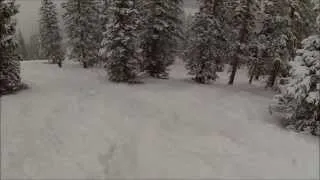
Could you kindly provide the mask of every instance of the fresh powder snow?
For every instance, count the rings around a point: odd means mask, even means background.
[[[41,61],[22,62],[22,73],[23,81],[30,85],[31,89],[1,98],[1,179],[88,179],[117,178],[181,178],[268,179],[319,179],[319,138],[297,133],[282,128],[276,120],[269,114],[268,107],[274,94],[270,91],[263,90],[263,84],[248,85],[246,71],[240,71],[235,86],[226,86],[228,75],[224,72],[219,74],[220,78],[212,85],[198,85],[189,80],[182,64],[178,63],[172,67],[169,80],[148,79],[141,85],[114,84],[107,80],[104,69],[84,69],[77,63],[67,63],[61,69],[54,65],[45,64]]]

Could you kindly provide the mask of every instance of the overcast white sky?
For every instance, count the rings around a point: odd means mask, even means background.
[[[18,20],[18,29],[22,29],[21,30],[27,42],[29,38],[29,37],[32,32],[36,32],[38,29],[39,12],[40,4],[41,0],[17,0],[17,4],[20,4],[20,12],[17,16]],[[194,11],[194,9],[196,5],[197,0],[184,0],[185,2],[185,6],[187,11]],[[64,0],[54,0],[59,3],[58,4]]]

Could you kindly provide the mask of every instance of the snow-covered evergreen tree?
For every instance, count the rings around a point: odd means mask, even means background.
[[[182,23],[181,16],[182,12],[182,0],[150,0],[148,1],[140,1],[141,5],[140,9],[144,10],[143,14],[144,18],[144,22],[143,31],[141,37],[141,46],[143,50],[143,69],[153,77],[162,78],[168,78],[168,68],[174,61],[177,47],[178,39],[182,37],[181,27]]]
[[[275,96],[274,100],[274,104],[270,106],[272,112],[280,113],[286,120],[286,125],[294,128],[300,131],[304,130],[320,136],[320,38],[319,34],[314,36],[311,36],[302,42],[303,49],[297,51],[297,55],[294,60],[295,61],[290,62],[292,68],[290,72],[289,84],[283,87],[282,92],[280,95]]]
[[[318,30],[316,35],[309,36],[309,37],[302,41],[302,49],[297,51],[294,61],[290,62],[291,69],[289,76],[288,83],[281,88],[281,94],[275,96],[274,99],[273,104],[270,105],[269,109],[271,113],[276,113],[281,115],[285,121],[285,125],[293,129],[300,131],[306,131],[318,136],[320,136],[320,37],[319,32],[320,22],[317,21]],[[319,8],[320,2],[316,1],[316,12],[319,14]],[[317,18],[319,21],[320,15]]]
[[[265,75],[266,70],[265,67],[265,61],[264,61],[266,57],[264,57],[265,54],[263,46],[260,45],[262,44],[255,44],[253,43],[249,48],[249,53],[250,53],[248,62],[247,63],[249,80],[250,85],[252,83],[254,79],[259,81],[259,77]]]
[[[232,23],[232,25],[234,28],[236,36],[233,43],[236,45],[230,50],[234,51],[230,53],[234,55],[232,59],[230,64],[232,68],[228,84],[233,85],[237,70],[242,62],[244,62],[248,61],[249,57],[248,53],[248,49],[250,42],[250,34],[254,32],[255,30],[256,15],[258,11],[260,3],[256,0],[239,0],[235,6],[236,6],[234,10],[234,17]]]
[[[65,10],[65,14],[63,15],[64,23],[65,21],[66,32],[68,36],[68,43],[71,50],[69,55],[71,59],[76,59],[82,63],[84,68],[91,66],[97,63],[98,57],[98,53],[100,45],[100,40],[98,34],[101,29],[99,24],[100,22],[98,4],[98,0],[68,0],[61,5]]]
[[[136,0],[113,0],[110,4],[110,12],[111,18],[110,22],[107,27],[107,31],[104,33],[105,37],[102,43],[103,48],[101,49],[100,53],[105,63],[105,65],[108,75],[110,81],[119,82],[132,82],[136,81],[137,75],[140,71],[139,67],[139,63],[137,55],[138,48],[137,45],[137,30],[139,26],[140,22],[139,17],[139,13],[136,7]]]
[[[192,30],[191,32],[191,27],[193,20],[194,17],[193,14],[189,13],[184,13],[183,22],[182,30],[183,36],[184,38],[179,40],[179,44],[178,47],[179,51],[182,51],[181,55],[183,56],[184,55],[184,51],[188,48],[189,39],[190,41]]]
[[[296,49],[301,47],[301,41],[311,35],[315,33],[316,26],[315,22],[317,14],[314,10],[314,0],[290,0],[290,6],[289,17],[291,21],[290,25],[294,35],[297,40],[295,45]]]
[[[295,47],[296,38],[293,32],[292,28],[290,24],[292,22],[290,16],[288,8],[282,8],[285,7],[290,7],[290,1],[264,0],[263,3],[264,12],[264,16],[262,22],[262,28],[259,35],[260,43],[265,47],[266,56],[260,59],[264,61],[266,72],[269,76],[266,87],[272,87],[275,83],[276,78],[282,73],[286,73],[286,66],[288,62],[291,58]]]
[[[42,51],[44,56],[49,59],[49,62],[60,65],[64,58],[64,54],[61,46],[62,42],[62,37],[60,31],[58,20],[58,17],[56,5],[53,1],[54,0],[41,0],[40,17],[40,39]]]
[[[108,24],[110,16],[109,18],[110,13],[109,15],[109,10],[110,0],[101,0],[100,5],[99,3],[100,7],[100,23],[102,28],[102,32],[106,32],[107,28],[106,30],[106,25]],[[101,34],[102,37],[103,35],[103,33],[99,33]]]
[[[18,9],[16,5],[14,0],[0,0],[0,95],[13,92],[21,88],[20,67],[20,58],[16,51],[17,51],[17,43],[15,39],[16,28],[16,24],[12,18],[18,13]]]
[[[271,0],[263,0],[264,7],[265,11],[264,12],[265,14],[263,22],[263,28],[260,35],[263,36],[262,41],[266,48],[268,56],[268,60],[265,61],[266,69],[269,76],[266,87],[273,87],[278,76],[286,75],[288,72],[288,62],[294,59],[296,49],[301,47],[301,41],[305,38],[311,34],[315,32],[315,24],[316,14],[313,8],[314,4],[313,4],[312,0],[287,0],[283,1]]]
[[[103,48],[102,47],[102,42],[104,38],[104,34],[103,33],[107,31],[107,25],[109,24],[110,16],[110,10],[109,5],[110,7],[111,0],[99,0],[97,6],[98,4],[99,16],[99,26],[95,27],[97,28],[97,35],[96,33],[97,38],[100,43],[99,49]],[[103,64],[103,59],[101,59],[101,56],[98,56],[98,59],[99,65]]]
[[[186,67],[190,75],[194,76],[194,80],[199,83],[208,83],[212,80],[215,80],[217,77],[218,66],[222,65],[221,64],[220,60],[223,55],[225,43],[224,34],[222,23],[219,18],[222,15],[218,13],[218,8],[221,8],[222,2],[221,0],[200,0],[200,9],[198,13],[194,17],[193,22],[191,26],[192,35],[191,35],[188,49],[186,51],[185,57],[186,63]]]

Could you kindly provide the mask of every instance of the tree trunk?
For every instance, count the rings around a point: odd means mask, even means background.
[[[58,62],[58,67],[61,68],[62,68],[62,61],[60,59]]]
[[[80,49],[81,53],[80,62],[82,62],[83,66],[83,68],[86,68],[84,69],[88,68],[88,66],[87,62],[85,62],[86,60],[84,58],[84,49],[82,45],[81,45]],[[80,15],[81,13],[81,0],[78,0],[77,3],[77,7]],[[83,41],[84,37],[84,34],[82,28],[80,27],[81,31],[80,29],[81,33],[80,31],[80,41]],[[81,18],[80,16],[77,20],[77,25],[80,26],[82,26],[82,24],[79,18]]]
[[[280,69],[281,63],[279,61],[275,61],[277,62],[274,62],[272,71],[270,76],[268,80],[266,88],[269,87],[271,87],[271,89],[274,85],[277,77],[280,71]]]
[[[252,83],[254,76],[255,75],[251,75],[249,80],[249,84],[253,84]]]
[[[257,80],[258,82],[260,75],[259,74],[255,76],[255,80]]]
[[[231,85],[235,84],[234,83],[234,81],[238,67],[238,63],[239,65],[238,61],[238,57],[235,57],[232,64],[232,70],[229,80],[228,84]]]
[[[243,53],[242,52],[240,45],[237,48],[236,54],[235,57],[234,56],[231,66],[232,64],[232,71],[229,80],[229,85],[233,85],[235,77],[236,77],[237,72],[240,61],[239,54]],[[249,31],[248,29],[249,23],[247,19],[244,19],[242,23],[242,25],[239,34],[239,43],[242,44],[247,42],[248,36],[247,38]],[[249,6],[250,8],[250,4],[248,0],[246,2],[247,7],[248,7],[247,11],[250,11]]]
[[[83,68],[86,69],[88,68],[88,63],[84,61],[83,64]]]
[[[274,86],[276,78],[276,73],[274,72],[273,71],[269,79],[268,86],[266,87],[271,87],[272,88]]]

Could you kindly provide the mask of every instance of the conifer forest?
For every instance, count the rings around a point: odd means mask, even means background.
[[[40,6],[31,8],[24,5],[30,0],[0,0],[0,63],[1,159],[0,174],[3,179],[107,179],[117,178],[144,179],[150,178],[173,179],[207,178],[220,179],[319,179],[320,153],[320,0],[33,0]],[[26,34],[18,13],[26,12],[37,7],[37,19],[30,18],[37,26],[32,34]]]

